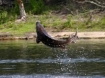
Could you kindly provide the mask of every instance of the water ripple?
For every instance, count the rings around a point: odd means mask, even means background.
[[[0,60],[0,64],[5,63],[60,63],[65,64],[72,63],[85,62],[105,62],[105,59],[95,58],[62,58],[58,59],[36,59],[38,60],[34,59],[36,60],[32,59],[29,60],[25,59],[19,59],[13,60],[9,59],[5,60]]]
[[[64,76],[60,75],[62,76],[56,75],[51,75],[47,74],[49,75],[45,74],[36,74],[32,75],[12,75],[4,76],[6,75],[2,76],[4,75],[0,76],[0,78],[104,78],[104,77],[99,75],[87,76],[66,76],[62,75]]]

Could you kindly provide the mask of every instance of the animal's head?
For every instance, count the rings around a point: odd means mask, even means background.
[[[76,33],[71,35],[70,37],[71,39],[70,43],[76,43],[77,38],[78,40],[78,34],[77,36],[78,30],[79,29],[76,29]]]
[[[41,21],[36,21],[36,27],[41,25],[40,22]]]

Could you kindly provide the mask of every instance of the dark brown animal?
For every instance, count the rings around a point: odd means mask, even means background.
[[[58,40],[53,39],[45,30],[44,27],[39,23],[41,22],[36,22],[36,28],[37,36],[36,41],[37,43],[41,42],[47,46],[54,48],[60,48],[65,49],[65,48],[67,44],[75,42],[75,41],[77,37],[77,30],[76,32],[74,36],[73,34],[70,38],[70,35],[67,39],[67,40],[64,41]]]

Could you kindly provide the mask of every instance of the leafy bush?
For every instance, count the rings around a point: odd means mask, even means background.
[[[29,0],[30,6],[31,8],[31,12],[35,14],[39,14],[43,12],[45,8],[45,5],[43,0]]]
[[[67,27],[68,28],[72,28],[72,16],[69,15],[66,22],[64,23],[65,29]]]

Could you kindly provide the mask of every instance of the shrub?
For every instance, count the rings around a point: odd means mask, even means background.
[[[35,14],[39,14],[42,13],[45,8],[45,5],[43,0],[29,0],[30,6],[32,11],[31,12]]]

